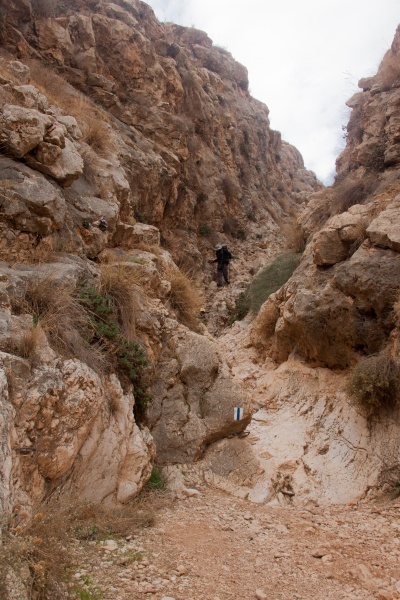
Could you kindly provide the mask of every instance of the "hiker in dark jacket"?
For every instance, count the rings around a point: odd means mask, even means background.
[[[229,264],[233,254],[228,250],[227,245],[222,245],[218,244],[215,248],[216,252],[216,258],[209,263],[217,263],[217,272],[218,276],[217,285],[218,287],[222,287],[225,279],[226,284],[230,284],[229,277]]]

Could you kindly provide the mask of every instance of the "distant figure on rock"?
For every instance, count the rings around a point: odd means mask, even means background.
[[[218,287],[222,287],[225,280],[226,284],[230,284],[229,277],[229,265],[232,255],[228,248],[226,244],[223,245],[219,244],[215,246],[216,255],[216,259],[208,261],[211,263],[217,263],[217,276],[218,274],[217,285]]]

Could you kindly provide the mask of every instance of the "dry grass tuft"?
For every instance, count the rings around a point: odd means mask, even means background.
[[[104,540],[112,536],[117,538],[131,535],[140,529],[154,525],[155,518],[154,509],[149,507],[149,493],[119,508],[108,509],[90,504],[78,504],[70,499],[59,500],[54,498],[37,507],[32,518],[27,522],[19,523],[18,514],[4,523],[2,541],[0,549],[0,595],[5,597],[7,592],[6,576],[12,570],[18,574],[28,570],[30,579],[26,582],[30,590],[29,597],[38,600],[49,598],[65,599],[70,597],[67,585],[71,568],[75,566],[75,548],[77,539],[81,545],[90,540]],[[85,598],[100,597],[85,594]]]
[[[107,264],[101,266],[100,293],[108,295],[111,299],[115,311],[122,329],[123,336],[130,341],[135,340],[135,313],[138,308],[137,288],[143,281],[143,274],[139,270],[123,264]]]
[[[153,254],[156,256],[161,256],[162,252],[161,246],[148,244],[141,242],[136,245],[135,248],[136,249]]]
[[[51,272],[30,281],[26,284],[22,298],[14,299],[13,309],[18,313],[27,313],[32,314],[34,326],[39,325],[46,334],[52,348],[64,356],[78,358],[100,373],[106,370],[106,360],[99,348],[88,343],[90,329],[87,312],[77,298],[75,286],[59,282],[55,273]]]
[[[35,360],[38,348],[42,342],[42,338],[44,333],[40,326],[33,326],[25,332],[22,336],[13,338],[12,342],[7,345],[4,350],[9,353],[31,361],[32,362]]]
[[[331,216],[340,214],[346,211],[352,206],[365,203],[369,195],[376,189],[378,182],[376,178],[366,177],[361,180],[355,180],[350,178],[346,178],[333,188],[333,195],[331,201],[330,208]]]
[[[112,130],[109,124],[104,117],[100,118],[100,111],[96,111],[93,106],[88,102],[83,102],[74,106],[73,114],[82,128],[83,138],[81,140],[88,144],[97,155],[103,158],[110,158],[117,152],[117,144]]]
[[[197,330],[199,322],[198,317],[200,309],[203,303],[201,295],[187,275],[178,269],[167,268],[165,277],[170,281],[171,287],[168,297],[169,303],[177,315],[178,320],[191,329]]]
[[[114,155],[117,150],[117,143],[109,123],[109,118],[106,112],[93,103],[85,96],[79,92],[63,78],[37,61],[28,61],[31,72],[31,77],[40,91],[45,94],[49,101],[59,107],[67,114],[74,116],[78,123],[82,131],[83,136],[82,141],[86,142],[93,150],[98,155],[104,158],[108,158]]]
[[[302,226],[297,219],[293,218],[290,222],[282,224],[281,229],[284,236],[286,240],[287,249],[297,254],[299,253],[303,253],[305,249],[307,240],[304,230]]]

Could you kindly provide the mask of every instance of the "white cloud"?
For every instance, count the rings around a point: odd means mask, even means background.
[[[347,122],[346,100],[357,91],[357,81],[362,77],[374,74],[385,51],[390,47],[396,27],[400,20],[400,4],[398,0],[286,0],[195,0],[147,0],[161,21],[171,21],[187,26],[194,26],[207,32],[214,42],[227,48],[237,60],[248,68],[252,95],[267,104],[270,110],[271,127],[281,131],[284,139],[296,146],[302,154],[307,167],[313,169],[324,182],[332,172],[342,139],[341,125]]]

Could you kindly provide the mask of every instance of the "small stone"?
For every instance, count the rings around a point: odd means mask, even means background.
[[[118,545],[116,541],[112,540],[106,540],[101,546],[101,548],[110,552],[114,551],[118,549]]]
[[[175,598],[168,596],[163,596],[161,600],[175,600]]]
[[[327,562],[331,561],[333,557],[332,554],[327,554],[321,557],[323,558],[321,559],[323,562]]]
[[[312,551],[311,554],[314,558],[321,558],[328,554],[328,552],[322,549],[316,549]]]
[[[185,566],[183,565],[179,565],[177,566],[177,570],[180,576],[185,575],[187,572],[187,570]]]
[[[197,489],[191,488],[183,488],[182,490],[182,494],[188,497],[198,496],[201,495],[200,493]]]
[[[257,589],[255,593],[255,598],[256,596],[257,600],[267,600],[267,596],[265,592],[261,589]]]

